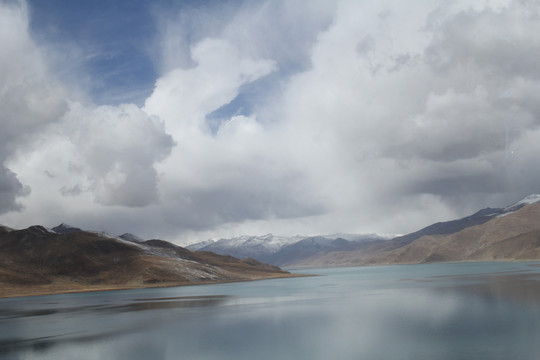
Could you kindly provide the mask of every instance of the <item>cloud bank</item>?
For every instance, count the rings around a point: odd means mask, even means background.
[[[319,1],[288,1],[228,2],[217,6],[156,7],[153,11],[158,31],[149,47],[160,74],[144,104],[99,104],[73,89],[55,71],[62,56],[47,57],[49,50],[29,28],[28,4],[17,2],[0,3],[0,43],[6,50],[0,56],[0,124],[0,221],[14,227],[40,223],[51,226],[61,222],[117,233],[129,231],[144,237],[161,237],[181,243],[217,236],[229,236],[247,233],[306,234],[341,232],[409,232],[433,222],[465,215],[484,206],[502,206],[538,191],[540,136],[540,66],[537,61],[540,50],[540,5],[525,1],[435,2]]]

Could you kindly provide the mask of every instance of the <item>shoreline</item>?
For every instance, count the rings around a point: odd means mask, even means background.
[[[290,274],[278,274],[258,278],[248,279],[233,279],[213,281],[175,282],[169,282],[149,284],[133,285],[83,285],[79,288],[72,288],[64,287],[60,284],[41,285],[37,287],[27,286],[13,286],[2,284],[2,290],[0,293],[0,300],[5,299],[10,299],[24,297],[55,295],[83,293],[108,291],[129,290],[159,288],[181,287],[188,286],[210,285],[226,283],[233,283],[253,281],[303,277],[318,276],[307,274]]]
[[[2,290],[0,290],[0,300],[5,299],[11,299],[21,297],[41,296],[110,291],[144,289],[207,285],[277,279],[320,276],[315,274],[289,273],[279,273],[273,275],[249,279],[231,279],[212,281],[196,281],[168,282],[148,284],[124,285],[80,285],[71,283],[64,286],[61,284],[54,284],[34,286],[26,286],[2,284]],[[285,268],[287,271],[317,269],[317,268],[326,269],[356,267],[360,267],[412,265],[421,265],[453,263],[484,263],[495,262],[518,263],[537,263],[530,266],[540,266],[540,259],[493,259],[489,260],[460,260],[440,262],[418,263],[391,263],[369,264],[357,264],[318,266],[294,266]]]
[[[390,266],[394,265],[398,266],[403,265],[419,265],[440,264],[463,263],[483,263],[496,262],[519,263],[536,262],[539,264],[535,266],[540,266],[540,259],[490,259],[486,260],[455,260],[435,262],[412,262],[392,263],[388,263],[352,264],[330,265],[308,265],[288,266],[284,266],[283,269],[288,270],[306,270],[319,268],[324,269],[358,267],[386,266]]]

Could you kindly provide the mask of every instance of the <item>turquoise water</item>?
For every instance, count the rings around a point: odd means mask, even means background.
[[[450,264],[411,265],[326,269],[310,269],[298,271],[322,276],[212,285],[44,296],[0,300],[0,359],[333,359],[540,359],[540,267],[535,263],[457,263]]]

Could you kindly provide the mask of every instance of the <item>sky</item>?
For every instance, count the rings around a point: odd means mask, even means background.
[[[405,234],[435,222],[462,217],[486,207],[503,207],[540,190],[540,3],[533,0],[412,0],[332,0],[173,0],[153,1],[109,0],[82,1],[0,0],[0,224],[20,229],[37,223],[50,227],[64,223],[90,230],[102,230],[114,235],[130,232],[144,238],[161,238],[183,245],[212,238],[272,233],[278,235],[349,233]]]

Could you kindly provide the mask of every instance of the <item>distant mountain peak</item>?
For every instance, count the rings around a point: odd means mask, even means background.
[[[61,223],[61,224],[57,226],[52,228],[51,230],[57,233],[62,234],[71,233],[75,232],[82,231],[82,229],[75,227],[72,226],[65,223]]]
[[[527,205],[535,203],[540,202],[540,194],[531,194],[523,199],[509,206],[512,207],[522,205]]]
[[[540,194],[532,194],[515,203],[504,208],[502,214],[497,217],[502,217],[513,213],[525,206],[533,204],[538,203],[540,202]]]
[[[376,240],[387,240],[391,237],[372,234],[345,234],[340,233],[331,235],[293,236],[278,236],[271,234],[257,236],[249,235],[245,235],[227,239],[211,240],[186,246],[189,250],[200,251],[209,251],[224,255],[229,255],[240,258],[252,258],[257,260],[275,265],[282,265],[287,264],[285,260],[290,261],[302,256],[312,255],[319,251],[335,251],[339,249],[349,249]]]
[[[51,234],[51,230],[43,226],[39,225],[34,225],[29,227],[25,230],[29,233],[35,235],[44,235]]]

